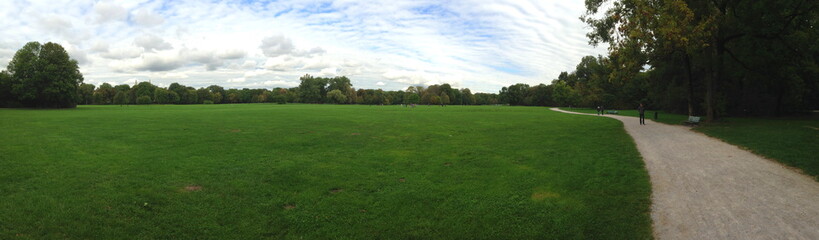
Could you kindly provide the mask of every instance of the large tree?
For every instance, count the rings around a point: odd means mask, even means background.
[[[770,105],[777,114],[788,106],[805,109],[811,106],[799,106],[798,102],[813,91],[816,81],[811,69],[815,64],[818,2],[809,0],[755,1],[724,0],[586,0],[587,13],[582,17],[593,29],[588,35],[592,44],[607,42],[610,46],[610,57],[614,63],[613,76],[632,79],[647,64],[666,71],[677,69],[666,65],[681,65],[681,70],[672,75],[685,75],[689,114],[693,114],[696,103],[696,87],[700,81],[705,93],[703,100],[707,121],[711,121],[721,113],[728,112],[738,113],[749,107],[758,108]],[[744,105],[742,101],[753,102]],[[600,9],[608,9],[601,14]]]
[[[35,107],[54,107],[58,108],[75,107],[80,100],[78,89],[83,80],[76,60],[71,59],[65,49],[58,44],[49,42],[43,45],[38,42],[30,42],[17,52],[6,68],[11,77],[11,92],[24,106]]]

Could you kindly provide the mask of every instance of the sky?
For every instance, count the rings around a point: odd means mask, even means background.
[[[548,0],[520,1],[503,0],[485,1],[400,0],[380,1],[359,1],[355,0],[317,1],[310,0],[250,1],[155,0],[125,1],[46,0],[41,1],[4,0],[0,2],[0,68],[5,69],[15,52],[29,41],[60,43],[78,63],[86,83],[97,85],[107,82],[113,85],[147,81],[164,88],[175,82],[188,86],[205,87],[213,84],[229,88],[269,88],[298,86],[300,77],[306,74],[323,77],[348,76],[355,88],[399,90],[415,85],[449,84],[457,88],[468,88],[475,92],[497,93],[501,87],[517,83],[548,84],[563,71],[572,71],[584,55],[606,55],[607,45],[590,46],[585,35],[590,29],[578,18],[584,13],[583,1]]]

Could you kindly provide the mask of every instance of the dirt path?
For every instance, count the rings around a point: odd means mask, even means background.
[[[693,131],[686,127],[662,124],[647,120],[647,125],[640,126],[637,118],[614,115],[604,115],[622,121],[626,130],[633,138],[646,164],[652,185],[652,217],[656,239],[819,239],[819,184],[811,178],[784,167],[778,163],[765,159],[735,146]],[[566,112],[553,107],[554,111]]]

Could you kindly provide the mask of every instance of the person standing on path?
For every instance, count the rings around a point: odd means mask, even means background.
[[[602,108],[599,104],[596,109],[597,111],[597,115],[601,115],[602,111]]]
[[[640,125],[645,125],[645,108],[643,104],[641,102],[640,104],[637,110],[638,110],[639,114],[639,119]]]

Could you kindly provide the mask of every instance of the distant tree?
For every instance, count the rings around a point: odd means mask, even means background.
[[[99,98],[98,101],[95,101],[96,104],[110,104],[113,102],[113,98],[117,91],[111,84],[107,83],[103,83],[96,89],[95,94],[98,94]]]
[[[224,103],[222,102],[227,100],[223,98],[227,95],[227,94],[224,88],[220,86],[216,85],[211,85],[207,87],[208,91],[210,92],[212,97],[211,99],[215,104]],[[218,94],[219,99],[215,98],[218,96],[215,94]]]
[[[440,103],[444,105],[446,105],[450,104],[451,100],[448,94],[444,93],[442,93],[440,97],[441,101]]]
[[[93,102],[93,96],[95,88],[94,84],[89,84],[83,83],[79,85],[78,94],[80,98],[80,104],[92,104]]]
[[[211,98],[213,103],[222,103],[223,101],[223,95],[221,93],[217,92],[215,93],[211,93]]]
[[[420,103],[420,97],[417,93],[413,92],[407,92],[408,95],[405,98],[405,104],[416,104]]]
[[[130,91],[131,87],[129,85],[125,84],[122,84],[114,86],[114,89],[118,92],[126,92]]]
[[[124,105],[129,104],[127,94],[127,92],[123,91],[117,91],[113,99],[113,103],[119,105]]]
[[[165,88],[156,88],[154,92],[154,101],[158,104],[167,104],[171,102],[168,95],[169,91],[164,89]]]
[[[342,94],[344,94],[348,93],[352,86],[350,79],[345,76],[340,76],[342,77],[335,77],[328,80],[328,85],[326,89],[328,92],[334,90],[340,90]]]
[[[342,104],[346,103],[347,101],[347,96],[346,96],[338,89],[334,89],[336,90],[329,91],[327,94],[327,98],[331,103]]]
[[[321,103],[325,94],[326,90],[327,80],[323,78],[317,78],[307,74],[300,78],[301,82],[299,86],[300,95],[302,102],[307,103]]]
[[[158,87],[149,82],[141,82],[139,83],[133,87],[133,89],[136,93],[136,97],[143,96],[149,96],[149,97],[154,95],[154,92]]]
[[[462,104],[466,105],[470,105],[475,104],[475,100],[476,100],[470,89],[466,88],[465,89],[461,89],[462,97]]]
[[[211,94],[209,90],[205,88],[200,88],[196,90],[197,99],[197,103],[204,103],[204,101],[211,101],[211,103],[213,103]]]
[[[227,101],[227,102],[232,103],[238,103],[239,101],[239,96],[237,92],[231,92],[230,90],[234,90],[235,89],[232,89],[228,90]]]
[[[358,97],[355,89],[353,88],[349,88],[346,94],[348,98],[348,103],[353,104],[359,103],[357,101]]]
[[[12,95],[12,79],[11,75],[6,71],[0,71],[0,107],[8,107],[18,100]]]
[[[186,104],[196,104],[198,103],[198,99],[197,90],[193,89],[187,89],[184,97],[181,101]]]
[[[440,104],[441,100],[442,99],[438,96],[436,95],[432,95],[434,96],[430,97],[429,104],[431,104],[435,105]]]
[[[153,101],[150,96],[144,95],[138,97],[136,103],[142,105],[151,104]]]
[[[43,45],[37,42],[29,42],[21,49],[16,52],[12,60],[8,63],[7,70],[11,77],[11,92],[24,106],[41,107],[72,108],[81,100],[78,93],[79,84],[83,82],[83,77],[79,70],[77,61],[70,58],[65,49],[58,44],[49,42]]]

